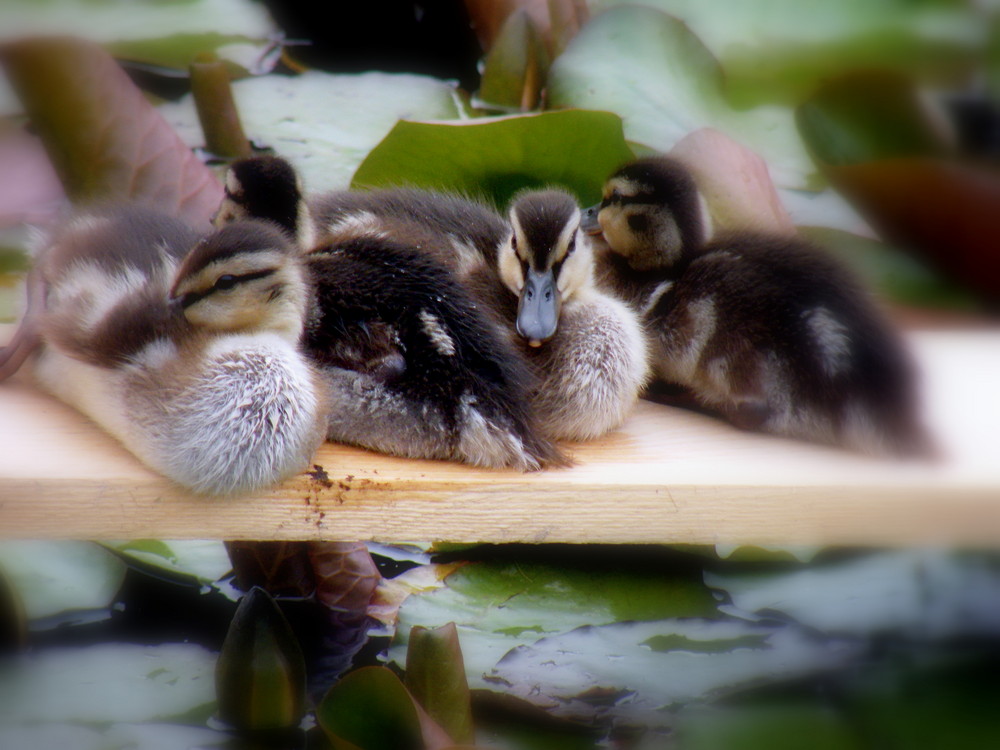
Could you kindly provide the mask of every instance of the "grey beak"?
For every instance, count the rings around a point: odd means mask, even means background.
[[[585,233],[591,235],[599,234],[602,230],[598,218],[599,213],[601,208],[601,204],[596,204],[582,211],[580,229]]]
[[[533,346],[538,346],[553,336],[557,329],[561,300],[552,269],[540,273],[528,267],[527,275],[519,300],[517,319],[517,332]]]

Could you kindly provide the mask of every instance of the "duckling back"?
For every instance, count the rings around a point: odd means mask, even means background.
[[[413,247],[361,232],[318,249],[305,258],[315,294],[315,306],[303,339],[307,351],[322,368],[331,402],[328,436],[332,440],[354,443],[402,456],[451,459],[488,467],[510,466],[524,470],[565,463],[565,458],[539,431],[525,404],[530,373],[506,341],[499,337],[479,306],[446,268]],[[379,336],[389,331],[403,356],[403,366],[390,377],[376,377],[360,368],[344,369],[339,359],[344,336],[380,325]]]
[[[699,217],[689,215],[698,205],[693,181],[672,160],[649,158],[624,167],[609,178],[597,216],[607,247],[601,258],[602,282],[619,292],[643,318],[658,379],[690,388],[696,400],[740,427],[841,445],[877,454],[927,453],[929,442],[917,418],[915,373],[902,341],[855,275],[819,248],[797,239],[742,231],[701,241]]]

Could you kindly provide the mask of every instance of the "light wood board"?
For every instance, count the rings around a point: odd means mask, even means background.
[[[0,386],[0,536],[36,538],[183,538],[431,541],[797,544],[925,544],[1000,545],[1000,330],[924,331],[909,334],[923,374],[926,419],[947,457],[938,465],[905,465],[861,457],[843,451],[739,431],[703,415],[642,401],[623,428],[596,442],[568,446],[577,463],[573,468],[532,473],[478,470],[457,464],[392,458],[349,447],[327,444],[315,456],[316,469],[257,496],[218,500],[191,496],[146,468],[112,438],[70,408],[33,388],[21,375]]]

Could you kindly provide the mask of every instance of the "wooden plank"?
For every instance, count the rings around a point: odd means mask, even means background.
[[[418,541],[847,544],[1000,544],[1000,330],[922,331],[909,337],[922,365],[927,419],[948,457],[939,465],[901,465],[798,442],[743,433],[708,417],[643,401],[623,428],[602,440],[568,447],[579,463],[572,468],[528,474],[479,470],[456,464],[393,458],[328,443],[315,455],[316,470],[261,495],[222,500],[193,497],[144,467],[113,439],[70,408],[32,388],[21,376],[0,386],[0,536],[46,538],[120,538],[124,537]]]

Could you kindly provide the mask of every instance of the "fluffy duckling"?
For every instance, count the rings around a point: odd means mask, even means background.
[[[217,315],[184,317],[179,308],[194,309],[214,295],[183,298],[180,306],[167,304],[172,277],[192,245],[196,254],[212,247],[217,254],[243,253],[250,242],[262,243],[262,255],[291,254],[289,244],[277,230],[260,235],[236,224],[203,240],[182,222],[141,206],[129,205],[87,210],[70,219],[38,261],[46,299],[39,323],[40,349],[33,369],[38,382],[53,394],[87,414],[148,465],[196,493],[226,495],[253,491],[273,484],[305,468],[323,438],[324,402],[317,375],[295,347],[302,320],[296,329],[290,309],[255,317],[232,315],[218,308]],[[216,279],[218,295],[267,295],[267,269],[245,267],[231,280]]]
[[[322,242],[300,257],[313,302],[306,320],[302,346],[322,370],[331,404],[327,438],[407,457],[451,459],[486,467],[512,467],[525,470],[566,463],[565,457],[539,431],[526,405],[530,371],[444,264],[383,232],[370,232],[356,222],[321,232]],[[303,228],[308,211],[300,196],[297,177],[285,161],[273,157],[258,157],[234,164],[227,178],[227,195],[216,217],[217,224],[258,213],[303,245]],[[276,195],[274,205],[299,205],[296,212],[269,210],[267,195]]]
[[[580,211],[572,195],[558,190],[527,192],[512,203],[509,222],[487,206],[458,196],[408,188],[333,192],[315,197],[307,207],[292,169],[277,157],[256,157],[233,164],[227,179],[227,196],[219,218],[251,215],[270,193],[284,196],[275,204],[299,207],[297,214],[284,213],[276,220],[292,237],[365,238],[402,243],[448,267],[530,366],[536,379],[529,402],[544,432],[553,439],[583,440],[597,437],[620,425],[637,399],[647,377],[645,342],[635,315],[617,300],[593,286],[593,258],[588,238],[579,231]],[[303,234],[303,216],[311,217],[311,229]]]
[[[499,246],[496,259],[498,275],[508,294],[505,321],[516,330],[523,354],[531,363],[540,380],[532,405],[552,435],[571,440],[593,439],[621,425],[635,404],[648,378],[646,343],[637,316],[620,301],[596,288],[594,280],[594,258],[590,240],[580,229],[581,213],[574,197],[560,189],[524,192],[511,203],[509,214],[511,229]],[[510,309],[516,298],[516,311]]]
[[[917,417],[915,375],[902,342],[854,275],[827,254],[799,239],[748,233],[717,236],[706,242],[696,185],[682,166],[666,157],[640,159],[617,170],[605,184],[602,203],[591,212],[588,228],[602,233],[608,249],[601,257],[602,280],[641,313],[651,345],[655,375],[663,381],[689,388],[697,402],[743,428],[841,445],[869,453],[898,455],[927,454],[929,443]]]

